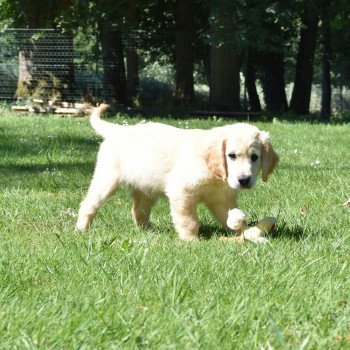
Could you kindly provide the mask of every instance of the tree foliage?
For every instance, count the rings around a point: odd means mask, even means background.
[[[130,104],[138,94],[139,70],[146,62],[166,62],[174,65],[176,73],[175,97],[191,102],[195,98],[193,90],[195,73],[208,83],[211,97],[209,102],[220,108],[238,110],[243,107],[240,100],[241,75],[245,76],[245,85],[252,110],[260,110],[261,103],[255,86],[259,82],[263,88],[265,108],[273,113],[282,113],[290,110],[302,114],[308,113],[312,83],[319,83],[329,76],[334,87],[342,87],[350,85],[350,3],[346,0],[224,0],[219,2],[212,0],[165,0],[161,1],[141,0],[39,0],[35,1],[15,0],[0,0],[0,27],[55,28],[77,34],[83,32],[93,35],[97,44],[96,50],[101,53],[105,64],[105,80],[115,86],[115,101]],[[294,82],[294,88],[290,105],[286,99],[285,85]],[[114,60],[117,69],[112,72],[107,64]],[[328,30],[326,52],[324,28]],[[329,90],[325,95],[330,103],[331,94]]]

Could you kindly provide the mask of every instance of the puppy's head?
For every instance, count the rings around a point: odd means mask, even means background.
[[[258,175],[261,169],[263,181],[266,181],[274,169],[279,159],[271,144],[268,133],[260,130],[253,126],[246,124],[237,124],[216,129],[205,154],[205,158],[208,168],[212,174],[214,176],[228,182],[229,186],[234,189],[247,189],[251,188],[255,185]]]

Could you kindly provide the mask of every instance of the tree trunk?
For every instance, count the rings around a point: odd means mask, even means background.
[[[323,43],[322,64],[322,100],[321,115],[323,120],[329,122],[331,115],[331,75],[330,77],[331,69],[331,41],[330,18],[330,1],[326,0],[324,3],[322,10],[322,39]]]
[[[252,50],[253,49],[247,49],[246,63],[245,80],[245,84],[248,94],[249,99],[250,111],[256,112],[260,112],[261,110],[261,106],[259,97],[257,92],[256,85],[256,69],[254,57],[255,55]]]
[[[339,89],[339,96],[340,110],[341,114],[343,111],[344,103],[343,92],[343,88],[344,88],[343,84],[340,84]]]
[[[67,95],[65,99],[68,100],[73,101],[75,100],[74,91],[76,86],[75,75],[74,55],[74,51],[73,34],[70,30],[67,36],[67,45],[68,49],[66,53],[67,61],[67,75],[65,81],[65,83],[67,87],[66,91],[68,92],[66,93],[62,93]]]
[[[275,52],[265,52],[260,54],[261,74],[261,78],[265,102],[266,107],[266,111],[273,113],[281,114],[287,111],[288,107],[285,89],[284,68],[284,54]]]
[[[241,111],[240,96],[240,75],[241,57],[229,48],[221,46],[220,48],[212,45],[210,53],[210,61],[211,65],[210,74],[210,106],[212,110],[222,110]]]
[[[120,31],[109,27],[104,23],[100,23],[99,28],[100,39],[102,51],[103,67],[103,97],[109,102],[115,102],[121,104],[126,104],[127,102],[126,77],[124,59],[124,53],[122,41],[122,36]]]
[[[137,27],[139,19],[139,12],[136,0],[128,0],[128,14],[129,22],[131,26],[127,38],[126,60],[127,68],[127,87],[128,99],[131,104],[133,104],[138,95],[139,91],[139,57],[137,51],[137,38],[135,30]]]
[[[296,114],[304,115],[309,113],[312,83],[313,73],[313,64],[317,39],[318,21],[318,12],[316,7],[312,5],[306,5],[302,18],[302,22],[300,32],[300,38],[298,51],[294,84],[290,106],[291,111]]]
[[[27,45],[22,45],[22,46],[19,51],[19,67],[18,82],[18,86],[23,84],[23,85],[28,87],[28,90],[34,75],[33,69],[34,65],[33,57],[34,53],[34,44],[32,40],[31,40],[29,41],[28,41]]]
[[[29,32],[26,39],[20,38],[19,63],[19,71],[17,88],[16,93],[16,97],[33,97],[47,99],[52,99],[69,100],[74,98],[74,67],[73,38],[71,34],[64,34],[49,30],[35,31]],[[40,38],[35,40],[30,36],[36,33],[40,33]],[[56,60],[59,56],[59,61]]]
[[[210,90],[209,99],[210,108],[213,110],[220,110],[241,111],[240,95],[240,70],[242,61],[241,52],[229,41],[221,41],[212,42],[210,48],[210,79],[209,86]],[[214,34],[213,37],[219,39],[222,35],[222,28],[228,28],[232,19],[231,17],[225,9],[226,6],[217,6],[212,3],[211,14],[212,19],[211,24],[211,32]]]
[[[175,56],[176,79],[175,96],[178,101],[186,103],[192,102],[194,97],[193,65],[193,0],[176,0],[176,39]]]

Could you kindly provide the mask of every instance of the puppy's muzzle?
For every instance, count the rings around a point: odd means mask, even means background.
[[[249,176],[241,176],[243,177],[239,177],[238,180],[239,184],[244,188],[249,188],[250,186],[251,181],[251,177]]]

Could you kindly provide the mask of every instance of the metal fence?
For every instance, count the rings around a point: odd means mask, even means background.
[[[84,40],[79,39],[79,35],[59,32],[53,29],[8,29],[0,34],[0,100],[12,100],[31,97],[38,97],[57,98],[67,101],[76,101],[88,99],[92,96],[98,98],[102,96],[106,99],[106,86],[103,86],[103,65],[100,45],[96,39],[96,35],[85,34]],[[142,105],[163,106],[173,105],[172,100],[172,89],[174,85],[174,68],[170,63],[154,61],[147,59],[147,52],[143,52],[140,56],[140,85],[139,96]],[[332,94],[332,108],[333,112],[350,110],[350,90],[345,87],[342,89],[334,88]],[[195,87],[197,104],[202,107],[207,105],[209,90],[208,85],[197,81]],[[321,93],[320,86],[314,84],[311,98],[310,111],[320,111]],[[35,76],[34,86],[27,86],[25,82],[30,75]],[[244,102],[244,77],[241,76],[241,97]],[[289,99],[291,93],[292,84],[287,84],[286,90]],[[262,91],[257,81],[258,90],[262,104],[264,107]],[[136,42],[144,39],[145,34],[135,37]],[[127,40],[123,44],[127,49]]]
[[[23,98],[44,97],[53,98],[59,90],[60,100],[71,101],[87,100],[104,96],[103,99],[113,98],[113,88],[109,88],[103,78],[103,64],[100,44],[97,40],[95,33],[77,33],[73,35],[58,32],[53,29],[8,29],[0,34],[0,100],[7,100],[12,101]],[[174,67],[169,63],[152,61],[149,53],[143,53],[140,57],[139,75],[140,79],[139,97],[143,105],[164,105],[171,104],[172,90],[174,83]],[[19,82],[33,79],[25,76],[31,75],[35,76],[34,86],[29,87]],[[134,42],[142,41],[146,34],[135,33]],[[124,51],[128,48],[128,39],[123,40]],[[112,96],[107,96],[109,90]],[[203,95],[202,90],[198,93]]]
[[[10,29],[0,34],[0,99],[7,100],[30,96],[41,96],[52,97],[60,93],[64,95],[60,98],[67,100],[78,100],[83,98],[89,93],[99,97],[102,89],[101,76],[98,62],[100,58],[73,43],[73,35],[61,33],[50,29]],[[35,81],[32,86],[28,86],[28,80],[35,77]]]

